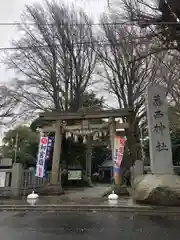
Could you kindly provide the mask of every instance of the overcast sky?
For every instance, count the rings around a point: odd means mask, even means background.
[[[0,15],[0,23],[17,22],[21,21],[20,20],[20,16],[26,4],[32,4],[36,1],[34,0],[6,0],[1,0]],[[59,0],[61,3],[64,2],[68,4],[73,4],[78,7],[82,7],[89,15],[93,17],[93,18],[97,23],[99,15],[104,11],[107,6],[107,0],[63,0],[65,1]],[[12,39],[18,37],[18,34],[15,27],[9,26],[0,26],[0,48],[5,47],[9,47]],[[0,64],[0,80],[1,82],[8,81],[8,78],[11,77],[9,72],[8,74],[2,64]],[[38,2],[42,2],[42,0],[37,0],[37,3]],[[2,56],[2,52],[0,52],[0,57]]]
[[[44,0],[1,0],[0,15],[0,23],[5,23],[20,22],[20,16],[26,4],[32,4],[36,2],[40,3]],[[56,1],[64,2],[67,4],[71,4],[73,3],[76,7],[80,7],[84,9],[94,20],[96,22],[98,22],[98,19],[101,13],[105,11],[107,7],[107,4],[108,0],[58,0]],[[10,47],[11,46],[11,42],[13,38],[18,38],[18,33],[16,29],[16,27],[10,26],[1,26],[0,24],[0,48],[6,47]],[[0,82],[8,82],[8,79],[15,77],[8,71],[6,71],[5,67],[0,61]],[[1,58],[3,53],[4,52],[0,51],[0,60]],[[1,134],[4,127],[0,128],[0,134]]]

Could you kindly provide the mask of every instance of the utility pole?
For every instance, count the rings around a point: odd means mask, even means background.
[[[18,142],[18,131],[17,131],[15,140],[14,153],[14,163],[16,163],[17,154]]]

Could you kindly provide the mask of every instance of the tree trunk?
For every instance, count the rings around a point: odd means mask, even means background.
[[[127,120],[128,120],[129,127],[126,131],[127,140],[126,147],[125,151],[129,151],[128,152],[127,156],[124,156],[122,162],[121,166],[120,183],[122,185],[127,184],[127,181],[129,174],[131,166],[133,166],[136,160],[140,160],[141,158],[140,133],[137,121],[136,122],[136,117],[135,113],[131,113],[133,114],[129,116]]]

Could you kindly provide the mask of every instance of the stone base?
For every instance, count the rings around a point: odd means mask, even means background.
[[[117,186],[111,187],[104,193],[102,197],[107,197],[110,193],[111,195],[112,191],[115,191],[113,192],[119,196],[129,196],[129,192],[127,188],[127,186],[123,185],[119,185]]]
[[[134,201],[138,203],[145,204],[173,206],[180,206],[180,176],[174,175],[154,175],[148,174],[143,176],[136,178],[133,184],[132,189],[132,197]]]

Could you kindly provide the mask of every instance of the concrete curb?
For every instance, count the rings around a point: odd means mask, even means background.
[[[98,205],[86,205],[80,204],[82,205],[36,205],[32,206],[28,205],[1,205],[0,207],[0,211],[49,211],[70,212],[94,212],[92,211],[99,212],[127,212],[152,215],[180,215],[180,209],[177,207],[164,207],[138,206],[122,206]]]

